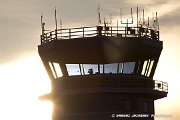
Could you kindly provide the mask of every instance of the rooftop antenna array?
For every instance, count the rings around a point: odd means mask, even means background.
[[[140,11],[138,7],[137,8],[137,26],[138,28],[140,24],[140,27],[145,27],[149,28],[150,27],[153,29],[157,31],[158,29],[159,31],[159,25],[158,21],[157,12],[155,14],[155,19],[154,16],[154,12],[152,12],[152,27],[150,25],[149,17],[148,15],[147,22],[146,24],[145,17],[145,11],[143,8],[143,14],[142,18],[143,16],[142,20],[142,24],[141,21],[141,16],[140,19],[138,18],[140,13],[138,12]]]
[[[49,30],[45,30],[45,22],[43,22],[43,14],[41,14],[41,25],[42,31],[42,35],[44,35],[46,31],[51,31]],[[56,32],[58,28],[57,25],[57,11],[55,6],[55,30]],[[60,29],[62,29],[62,20],[60,18]]]
[[[105,20],[105,16],[104,19],[104,26],[109,26],[107,25],[112,23],[112,16],[110,12],[110,21],[109,22]]]
[[[145,20],[144,15],[145,17],[145,10],[143,8],[143,14],[142,18],[143,16],[142,21],[141,23],[141,18],[140,16],[139,24],[141,27],[144,26],[142,27],[147,26]],[[139,9],[139,11],[140,11],[140,10]],[[138,15],[138,12],[137,13]],[[137,20],[138,20],[138,19],[137,18]]]
[[[122,19],[122,8],[120,8],[120,12],[121,24],[126,24],[128,27],[128,24],[133,24],[133,18],[132,11],[132,7],[131,10],[131,19],[132,19],[130,23],[127,18],[127,22],[123,22]]]
[[[100,6],[98,4],[97,14],[98,12],[98,26],[100,26],[101,22],[102,24],[101,19]],[[104,26],[108,26],[107,25],[112,23],[112,16],[110,12],[110,20],[111,21],[107,22],[104,16]]]
[[[125,31],[125,37],[127,33],[128,35],[128,31],[132,31],[130,32],[134,31],[132,32],[135,33],[135,30],[134,29],[132,30],[128,27],[129,24],[133,24],[133,20],[132,7],[131,10],[131,21],[130,23],[127,18],[127,21],[128,22],[123,22],[122,19],[122,8],[120,8],[120,14],[121,24],[126,24]],[[118,28],[118,20],[117,22],[117,30]]]

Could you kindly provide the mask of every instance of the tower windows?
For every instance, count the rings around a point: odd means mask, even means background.
[[[104,64],[104,70],[105,72],[103,73],[109,74],[107,73],[112,74],[113,74],[117,73],[117,69],[119,68],[117,68],[119,63],[113,63],[109,64]]]
[[[80,71],[81,73],[80,69],[81,70],[79,67],[79,64],[66,64],[67,71],[69,75],[69,76],[76,75],[81,75]]]
[[[125,74],[132,74],[134,72],[135,62],[126,62],[128,63],[124,63],[124,67],[123,72]]]
[[[48,62],[51,70],[54,77],[55,78],[61,77],[62,76],[62,72],[60,67],[59,64],[60,63],[52,62],[48,61],[50,62]]]
[[[149,60],[144,61],[144,62],[141,74],[142,75],[149,77],[154,63],[154,60],[149,59]]]
[[[67,73],[68,73],[68,76],[79,75],[87,75],[104,74],[136,74],[145,76],[149,77],[154,64],[154,59],[149,59],[144,61],[128,62],[117,63],[103,64],[66,64],[64,65],[66,69],[63,70]],[[55,79],[62,76],[63,71],[61,71],[60,66],[60,64],[56,62],[53,62],[49,61],[49,66],[53,75]]]
[[[87,75],[92,74],[90,75],[95,74],[132,74],[134,72],[135,62],[128,62],[126,63],[119,63],[103,64],[66,64],[67,71],[69,75],[69,76],[76,75]]]

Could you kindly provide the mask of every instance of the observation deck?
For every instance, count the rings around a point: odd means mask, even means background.
[[[137,92],[147,94],[156,95],[154,99],[158,99],[167,96],[168,90],[168,83],[162,81],[152,80],[162,48],[162,42],[159,37],[159,31],[151,28],[145,27],[129,27],[111,26],[107,27],[99,26],[92,27],[84,27],[68,29],[59,29],[45,33],[41,37],[41,45],[39,45],[39,52],[43,59],[46,60],[46,64],[49,75],[52,80],[52,91],[55,95],[57,91],[64,93],[77,91],[81,92],[85,90],[84,83],[88,83],[86,87],[88,90],[86,91],[94,91],[102,90],[108,88],[113,91],[119,90],[119,92],[130,92],[135,93]],[[89,70],[92,70],[90,74]]]
[[[106,27],[98,26],[95,26],[91,27],[83,27],[67,29],[56,29],[56,30],[45,33],[42,35],[41,36],[41,44],[47,43],[54,40],[60,40],[69,39],[82,38],[99,36],[106,36],[123,37],[141,37],[155,40],[159,40],[159,31],[146,27],[128,27],[112,26]]]

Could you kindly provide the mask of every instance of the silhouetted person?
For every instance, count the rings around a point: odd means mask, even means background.
[[[91,76],[93,73],[93,69],[92,68],[88,70],[88,72]]]

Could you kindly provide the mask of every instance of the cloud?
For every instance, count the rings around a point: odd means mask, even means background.
[[[13,1],[9,2],[10,1],[6,1],[1,3],[3,3],[4,4],[0,4],[0,34],[1,32],[0,39],[0,51],[1,57],[0,61],[1,65],[3,63],[12,61],[28,54],[32,52],[33,51],[34,53],[37,49],[36,47],[39,42],[39,38],[40,28],[40,22],[38,13],[36,13],[34,9],[32,9],[37,7],[33,7],[28,3],[21,3]]]

